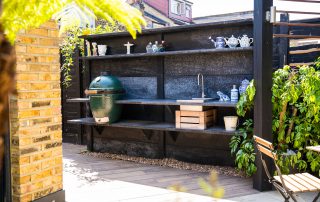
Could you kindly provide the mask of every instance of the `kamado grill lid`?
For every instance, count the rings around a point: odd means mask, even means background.
[[[96,93],[87,93],[90,94],[116,94],[123,93],[125,92],[123,87],[121,83],[118,79],[117,77],[111,75],[110,72],[101,72],[101,75],[93,80],[90,85],[89,88],[89,92],[92,91],[90,92],[96,91]]]

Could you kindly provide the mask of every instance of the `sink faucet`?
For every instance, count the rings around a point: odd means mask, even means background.
[[[200,72],[198,75],[198,86],[200,86],[200,75],[201,77],[201,83],[202,93],[201,97],[204,98],[205,98],[206,95],[204,93],[204,81],[203,76]]]

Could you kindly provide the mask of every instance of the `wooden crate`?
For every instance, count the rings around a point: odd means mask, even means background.
[[[216,112],[215,108],[210,110],[202,111],[183,111],[185,110],[176,111],[176,128],[191,129],[205,129],[209,127],[214,125],[216,121]]]

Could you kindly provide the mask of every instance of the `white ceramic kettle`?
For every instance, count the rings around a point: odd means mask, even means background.
[[[250,47],[250,46],[253,42],[253,38],[249,38],[245,33],[242,37],[239,37],[240,48],[241,47]]]
[[[235,38],[233,35],[229,38],[225,38],[225,41],[227,45],[231,48],[235,48],[239,43],[239,39]]]

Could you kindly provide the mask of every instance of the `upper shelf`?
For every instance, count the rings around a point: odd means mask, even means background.
[[[168,33],[184,31],[194,30],[206,28],[210,27],[214,28],[237,27],[242,26],[253,25],[253,19],[249,18],[250,19],[239,19],[233,20],[221,21],[206,23],[196,24],[177,26],[149,29],[143,29],[141,35],[139,32],[137,36],[144,35],[162,33]],[[83,35],[79,37],[91,40],[89,39],[94,39],[107,38],[125,36],[123,37],[130,36],[130,32],[115,32],[113,33],[98,34],[90,35]]]
[[[209,49],[202,49],[190,50],[170,51],[154,53],[143,53],[123,54],[110,55],[100,56],[96,56],[80,57],[80,59],[87,60],[101,60],[108,59],[123,58],[127,58],[146,57],[153,57],[179,55],[197,54],[206,53],[218,53],[233,52],[237,52],[252,51],[254,47],[248,47],[244,48],[238,47],[237,48],[233,48],[213,49],[215,48]]]

